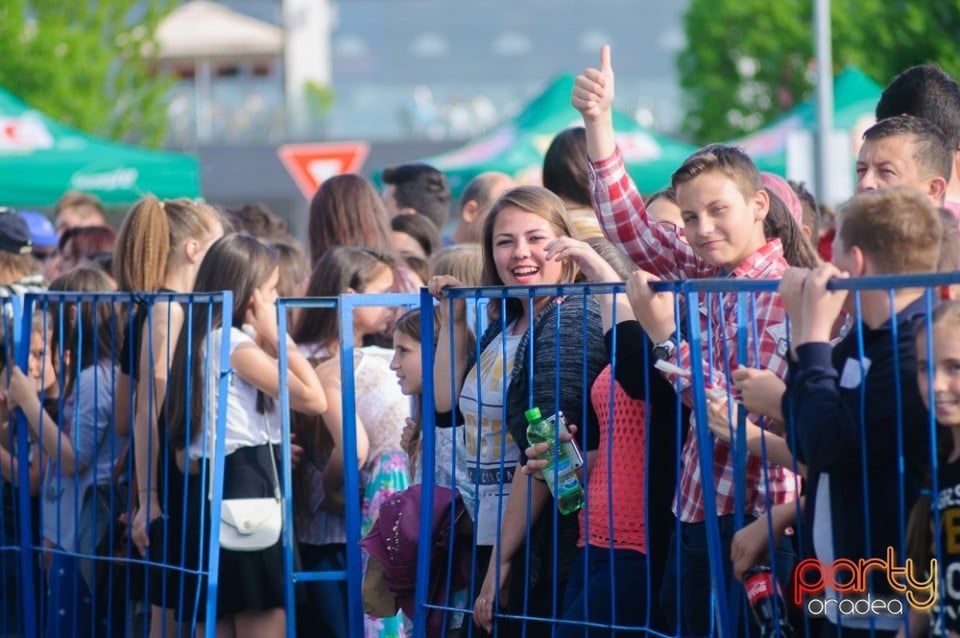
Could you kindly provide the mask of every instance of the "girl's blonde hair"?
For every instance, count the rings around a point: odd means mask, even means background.
[[[212,206],[183,198],[161,201],[152,195],[147,195],[133,206],[124,219],[116,239],[114,250],[113,273],[120,290],[146,292],[154,292],[162,288],[172,254],[189,239],[203,240],[212,236],[215,224],[226,226],[220,213]]]
[[[474,243],[464,243],[445,247],[434,253],[431,257],[429,267],[429,276],[450,275],[465,285],[471,287],[480,286],[482,281],[483,267],[483,258],[480,244]]]

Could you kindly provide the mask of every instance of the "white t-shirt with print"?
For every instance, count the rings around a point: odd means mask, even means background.
[[[504,336],[494,339],[482,352],[478,363],[468,373],[463,383],[458,405],[464,417],[463,435],[457,439],[457,462],[465,467],[467,483],[458,480],[458,488],[474,524],[477,545],[494,545],[497,536],[498,514],[505,510],[513,475],[519,460],[519,448],[503,423],[505,396],[517,349],[522,335],[510,335],[512,327],[508,326]]]

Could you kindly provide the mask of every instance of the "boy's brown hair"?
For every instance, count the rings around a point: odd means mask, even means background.
[[[847,252],[855,245],[870,259],[879,274],[898,274],[937,271],[943,229],[939,213],[923,193],[911,187],[892,187],[887,189],[865,192],[857,195],[841,207],[837,219],[838,237]]]
[[[758,191],[764,188],[759,171],[751,158],[740,148],[724,144],[711,144],[700,149],[687,158],[683,163],[671,176],[671,185],[674,190],[680,185],[688,182],[705,173],[717,172],[733,180],[745,199],[749,199]]]

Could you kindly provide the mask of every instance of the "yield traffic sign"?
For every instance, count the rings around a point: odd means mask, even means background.
[[[369,144],[365,142],[339,142],[335,143],[281,145],[277,152],[281,161],[305,196],[310,200],[323,181],[335,175],[359,172],[369,152]]]

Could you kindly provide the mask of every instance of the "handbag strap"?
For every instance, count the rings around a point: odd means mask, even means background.
[[[274,496],[276,501],[280,502],[281,500],[280,483],[276,467],[276,458],[272,441],[270,436],[269,423],[266,413],[264,413],[264,424],[268,445],[270,452],[270,465],[274,479]]]

